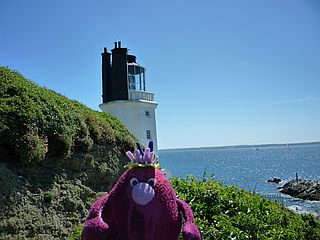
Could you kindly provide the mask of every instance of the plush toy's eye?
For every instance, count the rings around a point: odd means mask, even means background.
[[[139,180],[136,178],[132,178],[130,181],[130,185],[133,187],[138,184],[139,184]]]
[[[148,184],[152,187],[154,187],[156,183],[156,179],[155,178],[152,178],[148,179]]]

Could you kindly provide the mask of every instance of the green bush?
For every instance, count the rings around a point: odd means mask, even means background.
[[[175,178],[170,181],[175,190],[178,198],[182,199],[188,203],[193,210],[195,221],[201,232],[203,240],[224,239],[282,239],[286,240],[291,239],[308,239],[312,240],[316,239],[320,239],[320,222],[311,215],[300,215],[291,211],[285,207],[276,203],[272,203],[259,195],[255,195],[247,191],[239,189],[233,186],[224,186],[219,182],[217,182],[212,179],[198,181],[194,177],[190,176],[186,179]],[[75,240],[80,238],[82,228],[79,226],[72,233],[71,239]]]
[[[44,143],[44,139],[41,139],[38,135],[31,132],[29,132],[17,139],[16,140],[16,148],[19,149],[19,154],[23,156],[23,158],[21,158],[21,162],[28,164],[28,163],[41,161],[45,158],[46,150],[45,144]]]
[[[4,67],[0,67],[0,147],[4,147],[17,161],[26,164],[42,161],[47,156],[68,157],[73,150],[86,152],[91,148],[93,144],[113,144],[119,147],[122,152],[126,150],[133,150],[135,139],[133,135],[128,131],[118,119],[105,113],[94,111],[90,109],[78,102],[70,100],[63,96],[51,90],[41,87],[26,79],[21,74]]]
[[[187,179],[180,179],[176,178],[171,180],[172,185],[175,189],[178,197],[186,201],[192,207],[196,223],[201,232],[203,239],[311,239],[320,239],[320,222],[315,219],[312,215],[300,215],[291,211],[284,206],[271,202],[259,195],[255,195],[247,191],[239,189],[234,186],[222,186],[222,184],[211,179],[198,181],[193,177],[189,176]]]

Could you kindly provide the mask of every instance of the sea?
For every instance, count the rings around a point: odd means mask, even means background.
[[[307,180],[316,180],[320,181],[320,142],[316,143],[291,144],[277,145],[266,145],[244,146],[180,149],[160,150],[158,151],[160,165],[167,173],[169,177],[185,178],[189,175],[192,175],[198,179],[213,177],[225,185],[234,185],[247,190],[264,196],[272,201],[276,201],[299,213],[311,213],[320,216],[320,201],[307,201],[294,198],[280,193],[278,187],[291,179],[295,179],[297,174],[299,178]],[[267,183],[267,179],[280,178],[282,183],[278,184]]]

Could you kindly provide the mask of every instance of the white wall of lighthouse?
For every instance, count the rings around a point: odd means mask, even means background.
[[[105,112],[115,116],[120,119],[125,126],[139,139],[139,141],[146,146],[150,140],[153,140],[155,152],[158,148],[157,140],[156,121],[156,117],[155,110],[158,104],[156,102],[139,99],[140,100],[131,100],[125,101],[119,100],[107,103],[100,104],[100,109]]]

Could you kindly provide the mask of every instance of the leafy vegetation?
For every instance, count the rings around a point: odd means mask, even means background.
[[[176,178],[171,181],[172,185],[176,191],[178,197],[185,200],[191,206],[193,210],[196,223],[201,232],[203,239],[311,239],[320,239],[320,222],[311,215],[300,215],[291,211],[284,206],[271,202],[259,195],[255,195],[247,191],[239,189],[234,186],[222,186],[222,184],[211,179],[197,181],[194,177],[190,176],[186,179],[180,179]]]
[[[21,163],[28,164],[42,161],[49,156],[67,157],[74,151],[79,150],[85,152],[89,150],[94,143],[115,144],[123,153],[125,149],[133,150],[134,142],[134,137],[123,125],[118,119],[105,113],[94,111],[90,109],[78,102],[70,100],[54,91],[43,88],[24,78],[21,74],[4,67],[0,67],[0,145],[1,151]]]
[[[70,240],[79,240],[81,239],[82,225],[80,224],[76,226],[71,230],[71,235],[69,239]]]
[[[190,176],[186,179],[175,178],[170,181],[179,198],[184,200],[192,207],[196,223],[201,232],[203,240],[222,239],[294,239],[320,239],[320,222],[311,215],[300,215],[293,212],[283,206],[276,203],[272,203],[259,195],[255,195],[247,191],[239,189],[234,186],[223,186],[220,182],[216,182],[214,179],[210,179],[198,181],[194,177]],[[71,239],[75,240],[80,238],[82,228],[78,226],[72,233]]]

